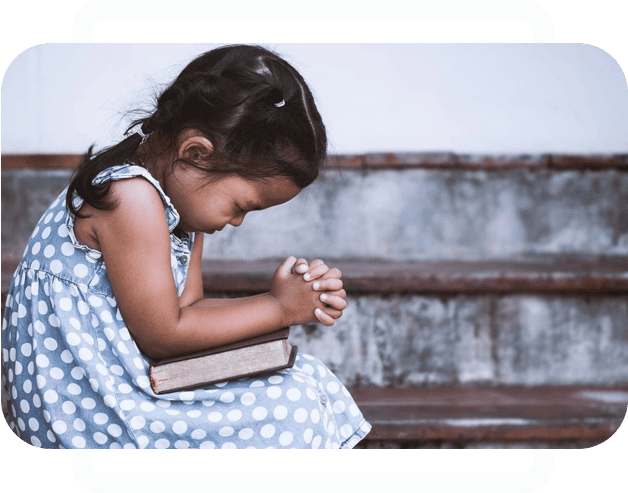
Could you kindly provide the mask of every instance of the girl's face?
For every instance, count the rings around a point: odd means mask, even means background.
[[[196,168],[183,164],[175,167],[174,171],[164,178],[164,189],[180,216],[179,228],[187,232],[201,232],[209,234],[222,230],[226,225],[239,226],[248,212],[255,210],[261,210],[287,202],[296,196],[302,190],[287,177],[274,177],[261,182],[251,181],[236,175],[220,176],[208,183],[206,174]]]

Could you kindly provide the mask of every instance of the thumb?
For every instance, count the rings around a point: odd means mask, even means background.
[[[297,260],[294,256],[290,256],[285,259],[277,269],[275,273],[284,277],[288,276],[292,274],[292,269]]]

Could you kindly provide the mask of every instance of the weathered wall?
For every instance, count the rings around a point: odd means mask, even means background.
[[[400,170],[332,171],[289,203],[266,211],[250,213],[240,228],[228,226],[222,232],[206,237],[204,257],[210,259],[252,259],[293,255],[328,258],[379,258],[395,260],[512,258],[523,255],[576,253],[581,254],[628,255],[628,172],[616,170],[596,171],[559,171],[522,169],[490,171],[404,169]],[[2,254],[13,253],[19,255],[41,213],[69,181],[69,171],[40,171],[17,170],[2,172]]]
[[[342,381],[352,386],[369,385],[381,386],[483,384],[523,385],[628,384],[628,296],[602,297],[509,295],[441,297],[419,296],[393,296],[385,298],[370,295],[351,299],[343,317],[331,328],[315,325],[294,327],[290,339],[303,352],[315,355],[325,362]]]

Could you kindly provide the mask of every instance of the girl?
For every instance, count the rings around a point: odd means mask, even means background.
[[[316,178],[326,155],[326,132],[310,91],[298,71],[272,52],[256,46],[227,46],[205,53],[192,61],[158,99],[154,113],[131,124],[138,131],[121,142],[92,156],[91,147],[68,188],[46,211],[34,231],[9,289],[3,323],[3,377],[9,397],[9,425],[19,437],[36,446],[47,448],[285,448],[352,448],[370,429],[346,389],[321,362],[308,355],[299,355],[293,368],[263,378],[238,380],[192,391],[155,395],[149,386],[147,357],[164,358],[202,350],[294,325],[316,321],[332,326],[346,306],[340,273],[317,260],[310,263],[290,257],[275,272],[269,293],[240,299],[203,299],[200,265],[204,234],[215,234],[228,224],[239,226],[249,211],[269,208],[292,199]]]

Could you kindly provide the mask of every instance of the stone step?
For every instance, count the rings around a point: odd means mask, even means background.
[[[206,237],[205,259],[259,259],[293,254],[310,258],[378,258],[386,260],[482,260],[495,258],[512,259],[533,255],[605,255],[628,256],[628,176],[625,156],[459,156],[451,154],[371,154],[355,156],[330,156],[330,162],[336,166],[292,202],[257,214],[250,214],[240,228],[227,227],[219,234]],[[50,202],[68,184],[71,168],[28,168],[34,164],[44,166],[76,162],[77,156],[2,156],[2,235],[3,253],[19,257],[34,225]]]
[[[563,446],[594,445],[607,440],[622,424],[628,405],[628,386],[607,387],[554,386],[550,387],[450,387],[426,388],[354,388],[352,393],[358,405],[373,428],[360,448],[403,447],[437,447],[462,448],[479,445],[540,447],[556,444]]]

